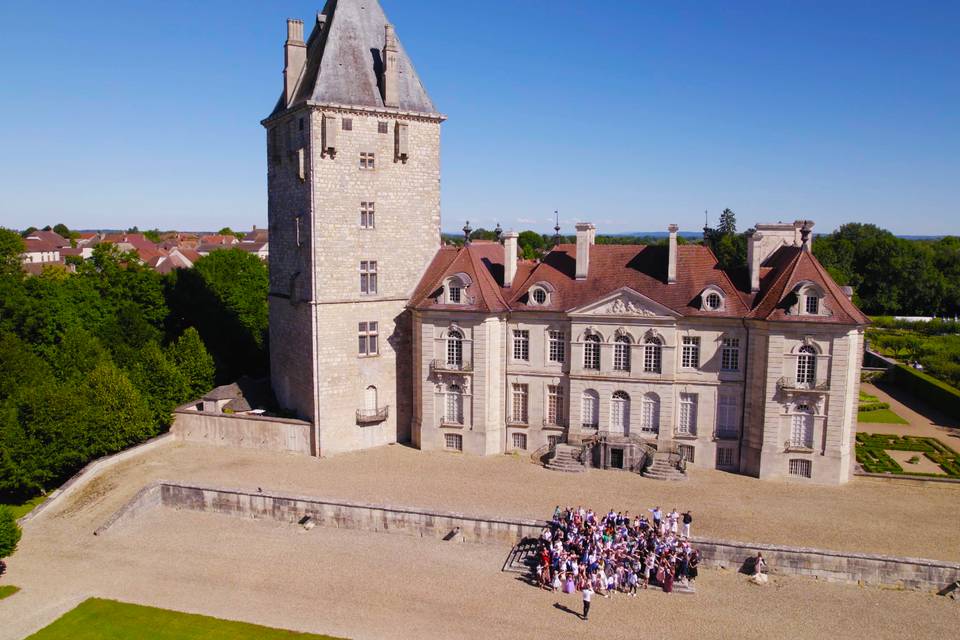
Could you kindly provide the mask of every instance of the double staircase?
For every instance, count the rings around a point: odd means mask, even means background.
[[[682,481],[687,479],[686,474],[677,468],[677,458],[675,453],[667,451],[659,452],[653,454],[653,462],[643,473],[644,477],[658,480],[669,481]]]
[[[585,471],[585,466],[580,462],[579,457],[581,453],[581,447],[561,443],[556,445],[554,455],[550,458],[546,464],[546,468],[557,471],[576,473]]]

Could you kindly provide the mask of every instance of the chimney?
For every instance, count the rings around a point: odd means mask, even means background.
[[[306,62],[306,46],[303,40],[303,24],[301,20],[287,19],[288,36],[284,47],[285,59],[284,78],[285,104],[288,108],[291,105],[298,82]]]
[[[514,231],[509,231],[502,234],[504,250],[504,264],[503,287],[510,288],[515,277],[517,268],[518,233]]]
[[[804,251],[808,252],[812,252],[812,229],[814,225],[814,222],[810,220],[800,221],[800,228],[801,246]]]
[[[669,238],[668,242],[669,248],[668,255],[667,284],[677,283],[677,239],[678,225],[674,224],[668,225]]]
[[[586,279],[589,270],[590,246],[594,244],[596,227],[590,223],[581,222],[576,224],[576,267],[575,276],[577,280],[581,280]]]
[[[399,73],[398,60],[399,53],[394,29],[391,24],[385,24],[385,43],[382,55],[383,65],[382,92],[384,107],[399,107],[398,86]]]
[[[761,250],[760,246],[763,236],[759,231],[755,231],[748,239],[747,246],[747,264],[750,277],[750,282],[751,292],[757,292],[760,288],[760,268],[762,260]]]

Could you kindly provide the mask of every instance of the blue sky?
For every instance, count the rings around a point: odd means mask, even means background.
[[[684,230],[700,229],[707,209],[713,222],[724,207],[734,208],[742,229],[757,222],[813,218],[822,233],[848,221],[872,222],[902,234],[960,234],[960,2],[734,2],[518,1],[501,3],[381,0],[437,107],[450,117],[443,130],[443,228],[458,229],[467,218],[473,226],[549,229],[556,208],[567,233],[577,219],[594,221],[602,232],[661,230],[674,221]],[[323,1],[90,2],[0,2],[0,225],[17,228],[61,222],[75,228],[122,227],[204,229],[266,225],[266,154],[260,120],[268,114],[281,90],[286,17],[302,17],[308,25]]]

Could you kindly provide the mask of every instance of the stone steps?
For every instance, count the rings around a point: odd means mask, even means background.
[[[571,473],[580,473],[586,470],[583,464],[578,461],[575,456],[580,452],[579,448],[568,445],[557,445],[554,455],[546,464],[546,468],[556,471]]]
[[[687,475],[679,470],[665,458],[655,454],[653,463],[643,473],[644,477],[664,481],[682,481],[687,479]]]

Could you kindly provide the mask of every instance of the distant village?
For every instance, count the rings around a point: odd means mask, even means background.
[[[71,256],[81,259],[91,258],[95,246],[104,243],[114,244],[122,252],[134,252],[144,265],[162,274],[181,268],[189,269],[202,257],[214,251],[228,249],[238,249],[255,255],[266,262],[269,254],[268,230],[255,227],[249,232],[235,233],[226,228],[217,233],[165,232],[140,232],[135,229],[127,232],[114,232],[92,231],[84,232],[68,231],[59,224],[56,228],[30,229],[23,233],[25,251],[22,255],[23,267],[28,274],[39,275],[45,267],[58,266],[71,270]]]

